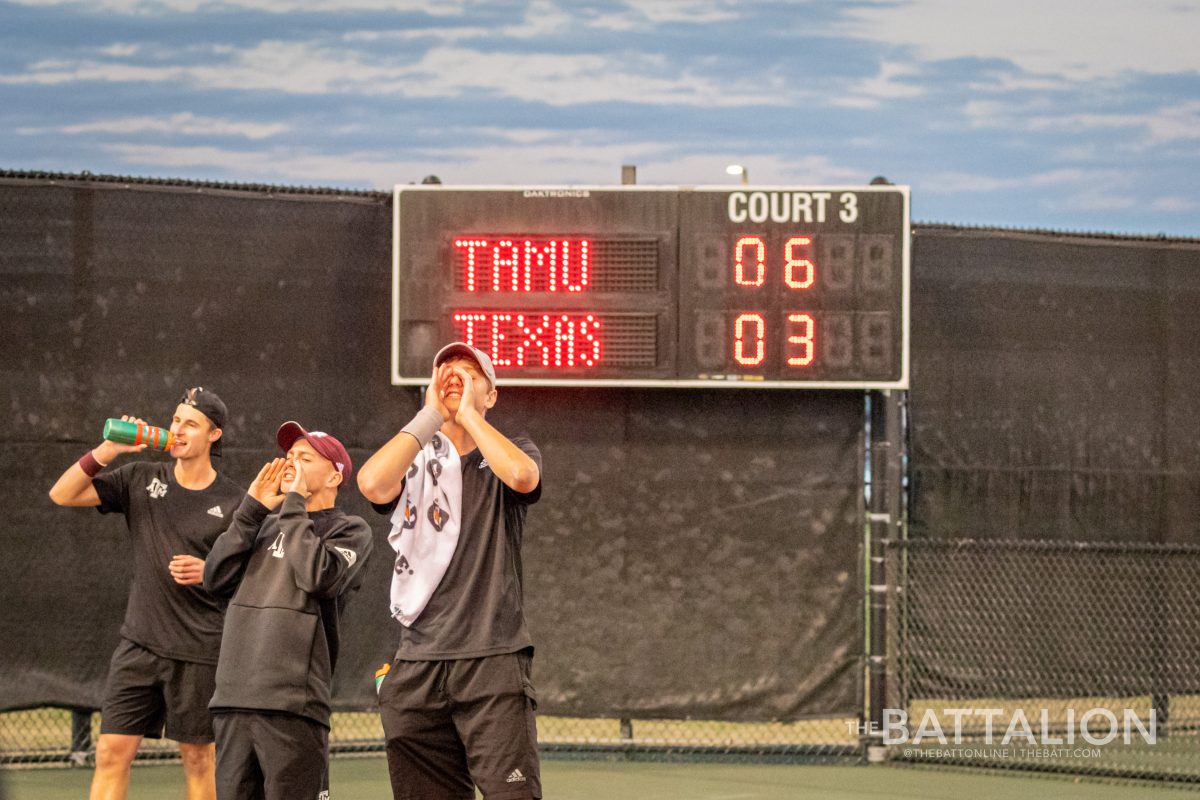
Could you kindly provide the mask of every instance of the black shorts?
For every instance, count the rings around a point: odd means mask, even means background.
[[[216,786],[218,800],[328,800],[328,729],[313,720],[293,714],[219,709],[214,712],[214,723],[217,737],[216,760]]]
[[[157,739],[163,737],[164,727],[167,738],[190,744],[208,744],[214,741],[212,718],[207,706],[215,690],[216,665],[174,660],[160,656],[123,638],[112,656],[101,713],[101,734],[134,735]]]
[[[466,800],[474,798],[474,786],[478,786],[486,800],[531,800],[542,798],[535,721],[536,699],[530,679],[531,653],[527,651],[472,659],[422,662],[395,661],[380,688],[379,698],[391,785],[395,800]]]

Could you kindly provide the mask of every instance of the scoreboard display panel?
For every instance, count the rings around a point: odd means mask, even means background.
[[[394,193],[392,383],[421,385],[429,380],[433,355],[446,342],[464,340],[490,355],[502,384],[798,388],[908,388],[909,196],[908,187],[458,187],[397,185]]]

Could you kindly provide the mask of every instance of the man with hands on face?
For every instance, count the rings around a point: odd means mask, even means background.
[[[204,567],[204,585],[216,595],[230,597],[211,704],[217,741],[217,792],[219,799],[258,798],[269,800],[316,800],[328,797],[328,738],[332,674],[338,657],[340,616],[350,593],[359,586],[372,546],[372,533],[366,522],[335,507],[338,491],[353,469],[349,455],[336,437],[287,422],[277,432],[277,444],[287,455],[264,464],[235,513],[231,526],[217,539]]]
[[[176,407],[170,428],[175,440],[170,452],[173,462],[135,461],[107,471],[116,458],[146,448],[104,441],[65,471],[49,492],[58,506],[96,506],[101,513],[123,513],[133,541],[133,577],[119,644],[112,657],[101,712],[101,731],[96,750],[96,767],[90,794],[92,800],[124,799],[128,790],[130,767],[143,738],[166,736],[179,742],[190,800],[214,797],[213,729],[208,704],[213,688],[225,604],[200,587],[205,556],[224,528],[243,491],[213,468],[211,458],[220,454],[227,407],[214,392],[198,387],[187,390]],[[125,416],[125,420],[141,423],[141,419]]]
[[[458,341],[439,350],[421,411],[361,467],[358,480],[361,493],[393,521],[389,541],[396,553],[390,593],[390,614],[400,623],[398,651],[378,691],[392,790],[396,800],[454,800],[472,798],[477,785],[486,800],[541,798],[535,716],[536,702],[530,675],[533,647],[523,612],[521,545],[526,511],[541,495],[541,455],[534,443],[523,437],[508,438],[485,419],[498,398],[493,364],[484,352]]]

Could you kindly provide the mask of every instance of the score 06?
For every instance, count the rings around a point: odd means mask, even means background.
[[[734,248],[734,281],[737,286],[761,287],[766,281],[767,248],[762,238],[757,236],[744,236],[738,240]],[[805,236],[794,236],[786,240],[783,249],[784,260],[783,279],[785,284],[792,289],[801,290],[811,288],[815,279],[815,266],[811,258],[812,238]]]

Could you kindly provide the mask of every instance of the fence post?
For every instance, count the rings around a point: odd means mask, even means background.
[[[887,751],[883,743],[884,712],[887,706],[887,655],[888,641],[887,620],[889,585],[887,581],[886,564],[888,542],[900,535],[902,521],[902,478],[904,439],[902,427],[902,394],[895,390],[885,390],[871,395],[869,468],[870,472],[870,499],[867,517],[869,528],[869,599],[868,708],[867,726],[863,736],[869,763],[886,761]]]
[[[82,709],[76,708],[71,710],[71,745],[68,759],[72,766],[87,766],[92,747],[91,731],[92,709]]]

